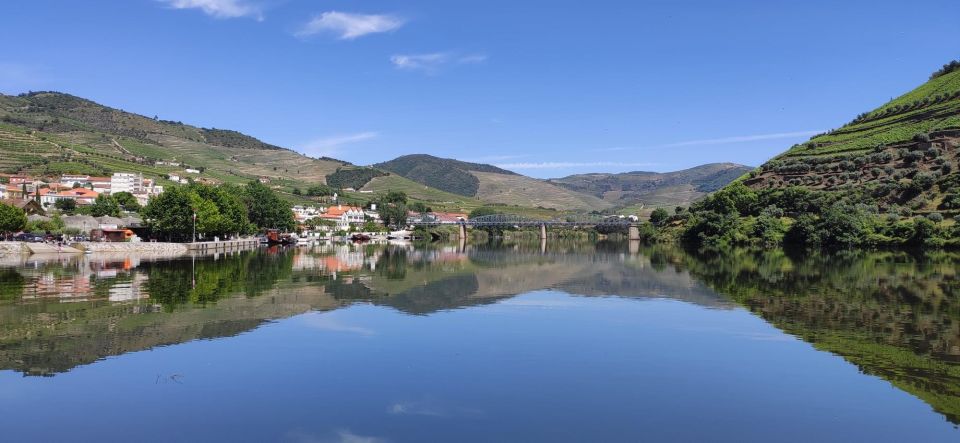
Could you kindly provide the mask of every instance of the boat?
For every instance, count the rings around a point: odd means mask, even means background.
[[[352,241],[357,242],[365,242],[370,240],[371,238],[370,236],[365,234],[359,233],[354,233],[350,238]]]
[[[266,234],[267,244],[272,245],[288,245],[297,243],[297,239],[291,234],[284,234],[275,229],[269,229]]]

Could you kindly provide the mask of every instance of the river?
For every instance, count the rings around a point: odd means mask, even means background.
[[[5,441],[276,441],[303,442],[548,441],[960,441],[960,254],[945,253],[870,252],[794,255],[778,250],[693,253],[666,246],[631,248],[627,244],[555,242],[542,251],[539,245],[414,246],[332,245],[159,260],[118,255],[5,257],[0,262],[0,425]]]

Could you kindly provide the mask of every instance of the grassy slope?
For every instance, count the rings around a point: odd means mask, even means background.
[[[508,175],[495,173],[471,171],[473,175],[479,179],[480,183],[477,195],[481,200],[512,205],[574,210],[597,210],[609,208],[613,205],[597,197],[566,189],[548,182],[520,175]]]
[[[926,133],[938,129],[960,129],[960,71],[956,71],[931,80],[917,88],[868,113],[868,120],[845,126],[830,133],[817,136],[809,141],[817,145],[813,148],[807,144],[794,146],[780,157],[787,157],[842,153],[865,152],[881,144],[889,144],[910,140],[916,133]],[[931,103],[884,116],[884,111],[899,106],[903,107],[928,98]],[[934,102],[935,96],[950,96],[938,102]]]
[[[615,174],[579,174],[550,180],[550,182],[578,192],[594,195],[633,213],[650,211],[657,207],[666,207],[672,210],[675,206],[686,206],[708,193],[716,190],[751,170],[748,166],[729,163],[717,163],[703,165],[679,171],[660,173],[639,171]]]
[[[143,172],[146,176],[157,178],[166,173],[183,170],[179,167],[154,165],[156,161],[178,161],[193,167],[205,167],[205,176],[221,181],[239,183],[263,176],[271,177],[275,184],[284,187],[305,187],[312,183],[325,183],[325,176],[344,164],[340,161],[311,159],[294,152],[263,143],[251,137],[230,131],[208,130],[178,123],[158,121],[107,107],[64,94],[43,93],[26,97],[0,96],[0,155],[0,169],[10,172],[17,170],[34,174],[56,174],[64,172],[107,173],[118,171]]]
[[[405,192],[412,200],[422,202],[436,211],[461,212],[468,213],[477,208],[488,205],[488,202],[474,197],[467,197],[442,191],[432,188],[395,174],[391,174],[386,176],[374,178],[363,187],[361,191],[371,191],[375,194],[381,194],[391,190]],[[550,219],[558,217],[565,212],[528,206],[504,205],[495,205],[500,212],[529,216],[535,218]],[[374,198],[370,194],[360,193],[351,193],[347,195],[353,198]]]

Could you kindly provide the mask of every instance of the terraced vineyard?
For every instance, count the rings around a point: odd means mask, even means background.
[[[330,159],[313,159],[292,151],[268,144],[235,131],[199,128],[177,122],[161,121],[103,106],[87,100],[56,92],[42,92],[15,96],[0,95],[0,172],[51,175],[63,173],[82,173],[104,175],[119,171],[140,172],[163,183],[165,175],[189,168],[203,169],[202,177],[213,181],[239,183],[265,177],[282,190],[307,187],[312,184],[325,183],[325,177],[340,167],[350,167],[348,163]]]

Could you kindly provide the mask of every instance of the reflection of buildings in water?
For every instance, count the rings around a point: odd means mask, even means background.
[[[293,271],[318,270],[336,276],[337,273],[366,269],[375,270],[377,262],[383,251],[379,248],[368,255],[363,248],[348,244],[340,244],[338,245],[323,245],[312,250],[302,251],[298,250],[293,259]],[[310,252],[314,251],[328,255],[317,255]]]
[[[149,295],[142,289],[148,278],[145,274],[132,272],[131,280],[128,282],[119,283],[112,286],[108,291],[108,299],[113,302],[131,301],[149,298]]]
[[[33,283],[25,285],[23,299],[31,299],[52,297],[56,297],[64,299],[86,299],[91,293],[91,283],[88,275],[77,274],[73,275],[61,275],[51,272],[46,272],[27,280]]]
[[[148,297],[141,289],[148,276],[136,273],[134,269],[140,265],[140,258],[134,257],[96,256],[92,257],[62,256],[52,257],[32,257],[20,271],[25,280],[22,298],[27,299],[55,298],[64,301],[82,301],[107,297],[110,301],[127,301]],[[98,293],[97,288],[106,289],[106,291]],[[130,277],[129,281],[123,281],[126,276]]]

